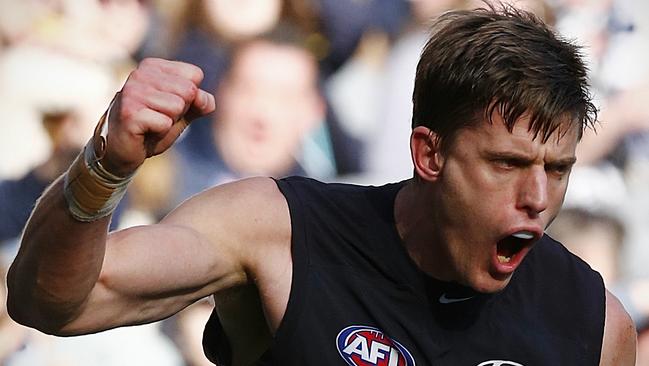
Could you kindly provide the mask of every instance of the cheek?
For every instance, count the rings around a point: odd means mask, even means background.
[[[445,176],[444,184],[441,189],[443,190],[434,206],[438,208],[437,213],[440,217],[442,226],[449,230],[447,234],[456,237],[471,237],[475,236],[475,232],[486,224],[485,219],[489,217],[489,203],[482,199],[484,195],[482,190],[470,180],[462,179],[457,176],[451,177]]]
[[[449,169],[444,168],[443,177],[447,180],[446,189],[448,199],[454,201],[456,206],[465,210],[467,215],[478,216],[485,216],[490,217],[500,210],[511,204],[514,196],[514,192],[513,188],[516,183],[509,177],[495,174],[488,166],[477,164],[472,164],[459,162],[448,164]]]

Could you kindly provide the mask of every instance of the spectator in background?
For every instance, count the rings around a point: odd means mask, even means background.
[[[649,284],[646,260],[649,251],[646,246],[647,224],[649,216],[649,176],[646,172],[649,165],[649,114],[645,105],[649,94],[649,73],[646,67],[649,57],[649,2],[621,0],[576,1],[557,1],[558,30],[569,38],[576,38],[584,46],[596,95],[599,99],[601,124],[595,133],[587,130],[577,150],[578,164],[574,169],[566,197],[567,209],[560,214],[550,228],[550,232],[602,274],[604,281],[612,285],[612,290],[621,300],[632,317],[640,334],[638,345],[638,366],[649,366],[649,345],[647,334],[649,318]]]
[[[344,0],[284,0],[288,4],[284,11],[285,17],[296,19],[309,33],[310,42],[320,60],[321,78],[326,82],[339,73],[342,69],[356,53],[368,34],[378,33],[387,35],[388,39],[394,39],[400,33],[410,14],[410,3],[405,0],[378,0],[366,1]],[[331,141],[331,154],[335,173],[340,176],[365,172],[362,162],[366,149],[365,141],[354,133],[355,126],[349,126],[356,122],[339,113],[338,105],[332,105],[330,93],[326,93],[327,106],[326,129],[320,133],[328,136]],[[363,105],[358,104],[357,108],[362,109]],[[358,94],[353,98],[359,98]]]
[[[132,56],[142,41],[148,27],[149,2],[133,0],[60,0],[0,1],[0,37],[4,46],[0,55],[0,110],[4,118],[0,122],[0,203],[0,275],[4,279],[3,264],[14,257],[13,239],[18,236],[36,200],[42,192],[66,167],[86,142],[100,116],[132,64]],[[83,339],[59,339],[22,327],[6,316],[4,286],[0,292],[0,364],[8,366],[37,365],[104,366],[143,364],[182,366],[182,360],[174,347],[156,326],[112,332]],[[111,227],[116,228],[118,220],[114,220]]]
[[[0,145],[12,149],[11,157],[4,153],[0,160],[0,178],[18,178],[34,167],[47,159],[51,152],[51,145],[41,124],[42,114],[52,112],[58,113],[66,109],[70,101],[74,101],[76,110],[82,109],[80,118],[89,125],[95,122],[103,111],[106,102],[133,65],[131,57],[143,40],[149,24],[149,3],[135,0],[103,1],[72,0],[22,1],[0,0],[0,37],[5,45],[0,57],[0,109],[5,117],[0,124],[3,132],[0,136]],[[22,143],[29,140],[30,144]]]
[[[584,260],[601,274],[605,284],[620,299],[631,316],[639,333],[637,366],[649,366],[649,279],[626,279],[623,272],[623,247],[625,232],[625,224],[614,210],[604,211],[593,211],[583,207],[575,207],[563,209],[548,230],[550,235],[564,243],[569,250]]]
[[[20,234],[38,198],[42,193],[57,177],[63,173],[72,162],[83,145],[84,141],[75,141],[75,136],[78,132],[87,130],[74,112],[74,111],[51,112],[43,114],[43,122],[52,142],[52,152],[45,162],[41,163],[21,178],[0,181],[0,243],[17,238]],[[124,202],[120,207],[119,212],[111,224],[112,229],[116,228],[123,208],[128,202]]]
[[[365,156],[364,169],[370,173],[370,178],[379,181],[399,179],[404,179],[412,176],[412,166],[409,147],[407,143],[411,130],[408,122],[412,114],[412,93],[415,77],[415,72],[421,51],[429,36],[428,26],[431,19],[445,11],[462,8],[466,5],[467,0],[412,0],[411,5],[412,16],[410,22],[403,33],[397,40],[387,57],[378,104],[379,111],[376,115],[378,122],[374,129],[375,135],[368,139],[368,152]]]
[[[604,185],[608,188],[606,192],[591,190],[587,200],[578,200],[574,198],[567,200],[566,206],[559,214],[548,229],[548,233],[554,238],[564,243],[569,250],[581,258],[601,274],[605,284],[621,301],[631,316],[640,335],[638,339],[638,353],[637,366],[649,366],[649,279],[636,278],[628,276],[625,272],[624,249],[625,238],[629,224],[621,214],[621,211],[602,198],[609,196],[610,191],[620,190],[619,186],[611,182],[611,177],[607,178],[603,175],[593,176],[597,172],[591,171],[589,177],[591,181],[596,180],[600,185],[608,180]],[[584,172],[578,172],[576,181],[583,179]]]
[[[618,217],[610,213],[589,211],[583,208],[575,207],[570,207],[562,210],[548,230],[550,235],[557,240],[565,242],[568,249],[588,263],[601,274],[605,284],[608,288],[615,289],[614,285],[622,278],[618,267],[621,262],[621,253],[625,232],[624,225]]]
[[[230,56],[230,49],[238,42],[254,37],[271,30],[279,22],[282,4],[282,0],[252,0],[240,1],[218,0],[189,0],[177,14],[178,18],[175,22],[174,40],[170,46],[172,58],[181,61],[192,62],[201,67],[204,72],[205,76],[201,85],[205,90],[215,90],[227,67]]]
[[[577,38],[585,45],[584,51],[588,58],[592,76],[602,110],[601,117],[602,125],[596,134],[592,132],[585,134],[584,139],[578,150],[581,164],[591,165],[611,162],[619,168],[625,170],[629,161],[634,159],[638,149],[649,151],[649,141],[646,137],[649,130],[649,114],[644,104],[649,96],[649,71],[646,66],[649,61],[649,3],[624,0],[582,1],[560,1],[558,29],[567,36]]]
[[[582,44],[590,45],[583,50],[590,54],[592,78],[595,82],[596,94],[599,98],[601,124],[595,133],[587,131],[577,151],[579,163],[574,172],[577,177],[581,170],[596,170],[617,176],[623,183],[624,195],[615,204],[626,227],[623,257],[626,264],[622,268],[626,278],[649,278],[649,269],[646,265],[649,249],[646,244],[649,216],[649,114],[645,104],[649,95],[649,70],[646,66],[649,62],[649,2],[622,0],[600,1],[575,2],[565,1],[559,15],[559,28],[569,37],[580,37]],[[566,199],[570,200],[572,194],[593,185],[595,181],[587,181],[582,185],[569,190]],[[579,181],[571,180],[571,186],[578,185]]]
[[[11,150],[13,154],[2,154],[0,161],[0,243],[18,236],[38,196],[68,166],[94,126],[109,99],[133,64],[132,57],[142,42],[148,29],[150,8],[147,2],[132,0],[88,1],[84,0],[50,1],[0,2],[0,34],[6,47],[0,57],[0,109],[6,117],[1,123],[0,145]],[[117,228],[118,216],[111,227]]]
[[[318,87],[318,65],[314,57],[303,45],[303,38],[289,26],[282,25],[269,34],[243,42],[234,49],[231,64],[215,92],[218,108],[212,118],[211,141],[210,150],[196,151],[186,141],[178,145],[179,172],[181,200],[210,186],[254,175],[268,175],[279,177],[290,175],[306,175],[298,161],[302,140],[324,120],[324,103]]]
[[[26,44],[8,49],[0,58],[0,109],[6,117],[0,121],[2,146],[7,149],[0,159],[0,190],[0,242],[16,238],[20,233],[36,200],[47,186],[66,169],[87,139],[117,84],[117,80],[109,67],[65,54],[58,50]]]
[[[164,321],[162,329],[175,344],[179,350],[185,362],[185,366],[215,366],[212,362],[208,360],[204,354],[202,342],[202,337],[206,322],[208,321],[214,307],[210,300],[203,299],[187,307],[187,308]]]
[[[255,36],[271,29],[279,20],[281,5],[281,0],[242,1],[238,9],[227,8],[235,2],[217,0],[189,0],[175,13],[175,17],[170,22],[173,29],[171,42],[168,46],[171,59],[192,63],[200,67],[204,73],[204,78],[200,85],[202,89],[212,91],[216,89],[228,66],[230,55],[230,49],[233,44],[248,37]],[[202,118],[193,123],[187,130],[184,138],[187,150],[191,150],[193,154],[205,156],[213,155],[213,148],[211,138],[211,125],[208,118]],[[233,16],[231,21],[221,22],[220,17]]]
[[[6,47],[11,48],[26,45],[45,47],[55,51],[70,54],[77,58],[116,65],[122,64],[131,65],[130,59],[141,45],[149,29],[152,9],[149,1],[129,0],[28,0],[24,1],[0,0],[0,38]]]
[[[320,65],[320,78],[326,79],[339,69],[354,52],[364,32],[370,29],[383,29],[394,35],[398,32],[407,14],[408,7],[405,1],[308,0],[251,0],[242,2],[226,0],[198,0],[188,2],[184,24],[180,28],[176,51],[171,58],[194,64],[202,68],[205,74],[201,87],[207,90],[215,90],[229,61],[230,51],[237,43],[272,29],[279,21],[295,23],[307,34],[306,41],[315,54]],[[325,177],[337,174],[359,173],[362,169],[361,164],[362,145],[347,132],[332,107],[328,106],[325,123],[312,133],[313,148],[305,151],[305,161],[324,156],[327,163],[315,164],[316,176]],[[191,141],[191,148],[197,150],[209,150],[209,123],[194,123],[184,139]]]

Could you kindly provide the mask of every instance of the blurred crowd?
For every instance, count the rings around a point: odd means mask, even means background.
[[[447,10],[480,6],[482,2],[467,0],[0,0],[0,274],[4,273],[16,252],[21,231],[39,194],[64,171],[92,133],[95,124],[131,70],[145,57],[163,57],[197,64],[206,73],[201,87],[215,94],[218,111],[194,121],[173,150],[150,160],[141,168],[112,221],[113,229],[155,222],[184,199],[212,185],[254,175],[274,176],[303,175],[325,180],[378,184],[412,177],[408,143],[415,67],[432,17]],[[645,244],[649,228],[649,108],[642,104],[649,102],[649,2],[640,0],[510,0],[516,6],[535,12],[565,37],[581,45],[591,73],[593,92],[600,110],[598,132],[587,131],[578,149],[578,164],[573,171],[564,209],[548,231],[601,273],[607,286],[623,301],[641,333],[638,365],[649,366],[649,246]],[[5,315],[3,282],[0,291],[0,365],[208,365],[201,349],[202,328],[213,306],[207,299],[158,324],[114,330],[86,337],[54,338],[17,325]]]

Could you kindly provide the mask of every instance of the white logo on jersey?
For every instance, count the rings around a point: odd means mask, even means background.
[[[351,366],[415,366],[415,362],[413,357],[409,351],[401,344],[397,341],[385,335],[382,331],[375,327],[358,325],[354,325],[345,328],[340,332],[336,338],[336,342],[338,350],[342,358]]]
[[[358,354],[362,360],[373,364],[378,364],[377,361],[384,358],[389,354],[389,359],[388,366],[397,365],[397,361],[399,356],[399,351],[395,348],[375,341],[371,342],[371,346],[368,346],[368,340],[362,336],[358,336],[342,351],[349,355]]]
[[[492,361],[487,361],[483,362],[476,366],[525,366],[523,365],[512,361],[500,360],[490,360]]]

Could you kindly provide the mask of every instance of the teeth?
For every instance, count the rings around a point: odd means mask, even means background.
[[[501,255],[496,256],[498,257],[499,262],[503,263],[507,263],[511,261],[511,257],[508,257]]]
[[[520,231],[513,234],[511,235],[513,236],[520,239],[528,240],[533,238],[534,236],[534,234],[528,231]]]

